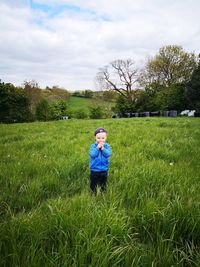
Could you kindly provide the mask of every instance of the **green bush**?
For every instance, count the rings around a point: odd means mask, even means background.
[[[127,99],[123,96],[122,95],[118,95],[116,102],[116,104],[114,108],[114,112],[117,113],[119,113],[123,115],[127,112],[134,112],[135,110],[135,105],[133,101],[133,103],[129,103]]]
[[[0,122],[8,123],[19,122],[31,121],[32,119],[32,115],[30,109],[30,103],[28,97],[26,93],[22,88],[18,88],[13,85],[9,83],[2,83],[0,80]]]
[[[90,118],[93,119],[101,119],[103,116],[104,115],[102,107],[98,106],[96,107],[90,107]]]
[[[66,116],[70,115],[68,113],[68,109],[67,102],[64,100],[58,100],[50,104],[49,108],[50,118],[50,119],[57,120],[61,118],[62,116]]]
[[[79,119],[84,119],[88,118],[88,115],[86,111],[81,109],[77,109],[79,110],[75,110],[73,113],[72,117]]]
[[[49,104],[47,100],[46,99],[42,99],[36,106],[36,119],[40,121],[45,121],[49,120],[50,112],[49,108]]]

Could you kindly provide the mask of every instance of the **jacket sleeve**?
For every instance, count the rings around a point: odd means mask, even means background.
[[[112,154],[112,153],[111,149],[109,145],[108,145],[105,147],[104,148],[102,151],[103,156],[106,157],[106,158],[111,156]]]
[[[94,158],[98,156],[99,152],[99,150],[93,143],[90,147],[89,153],[90,157]]]

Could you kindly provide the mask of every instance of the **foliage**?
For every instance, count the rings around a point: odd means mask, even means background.
[[[38,83],[34,80],[30,80],[32,81],[24,81],[23,87],[25,91],[28,96],[30,104],[30,108],[33,115],[35,113],[36,105],[41,101],[42,97],[42,91],[39,87]]]
[[[119,114],[123,115],[127,112],[134,112],[135,110],[135,106],[133,102],[131,103],[125,98],[121,95],[119,95],[116,100],[116,104],[113,110],[114,110],[115,113],[121,113]]]
[[[152,91],[148,90],[138,90],[137,93],[137,97],[135,105],[135,109],[140,112],[150,111],[154,111],[158,108],[155,106],[154,99],[155,93],[152,94]]]
[[[40,121],[45,121],[49,120],[50,115],[49,114],[49,104],[47,100],[46,99],[42,99],[36,106],[36,119]]]
[[[0,82],[0,122],[8,123],[15,122],[21,122],[30,121],[32,118],[30,110],[30,104],[29,99],[26,93],[23,89],[15,87],[15,86],[9,83],[4,83]]]
[[[77,97],[83,97],[82,91],[79,91],[77,90],[73,92],[72,95],[72,96]]]
[[[70,95],[68,91],[62,88],[59,88],[59,86],[53,86],[52,88],[47,86],[46,89],[40,89],[38,84],[36,81],[32,80],[33,81],[25,81],[24,84],[24,89],[28,95],[31,107],[31,110],[33,114],[36,112],[36,108],[37,104],[39,104],[44,98],[50,104],[57,101],[61,100],[65,101],[69,99]]]
[[[161,85],[168,86],[178,83],[185,83],[190,80],[193,70],[196,68],[197,62],[196,56],[192,53],[185,52],[181,46],[173,45],[163,46],[159,51],[158,54],[148,60],[145,67],[140,76],[140,84],[144,86],[156,83]]]
[[[85,90],[84,92],[84,96],[87,98],[92,98],[93,96],[93,92],[90,90]]]
[[[111,91],[103,91],[103,95],[102,96],[103,100],[107,101],[111,101],[115,100],[117,95],[118,95],[115,91],[109,90]]]
[[[88,116],[87,112],[83,109],[79,109],[75,110],[72,114],[72,118],[83,119],[89,118],[88,117]]]
[[[189,104],[190,108],[199,110],[200,112],[200,54],[199,57],[199,61],[198,66],[194,71],[191,77],[191,79],[188,83],[186,87],[186,96],[189,102]]]
[[[176,110],[180,111],[188,108],[188,105],[185,96],[185,85],[183,84],[174,84],[168,87],[163,87],[163,89],[156,93],[156,94],[154,97],[153,102],[156,109],[161,110]]]
[[[50,119],[56,120],[61,118],[63,116],[68,116],[68,106],[66,101],[62,100],[58,100],[50,104],[49,109],[49,113]]]
[[[54,267],[65,266],[131,266],[135,267],[154,266],[200,266],[199,238],[200,234],[200,219],[199,198],[200,192],[199,179],[200,173],[199,162],[200,154],[199,137],[200,133],[199,118],[136,118],[138,119],[102,120],[76,120],[48,122],[39,122],[10,125],[0,125],[1,136],[0,187],[0,245],[1,251],[0,266],[50,266]],[[89,161],[88,152],[90,144],[95,140],[93,134],[94,130],[100,126],[105,127],[108,131],[108,139],[113,151],[109,173],[107,193],[102,197],[99,193],[95,199],[89,192]]]
[[[75,97],[91,98],[93,98],[94,94],[95,93],[91,90],[83,90],[81,91],[77,90],[75,91],[71,94],[71,95]]]
[[[90,118],[93,119],[101,119],[103,116],[103,110],[101,106],[98,106],[94,107],[90,107]]]
[[[42,90],[42,97],[46,99],[49,103],[55,102],[61,100],[65,101],[69,100],[70,96],[70,93],[66,90],[62,88],[60,88],[57,86],[53,86],[52,88],[48,87],[44,90]]]
[[[77,114],[80,112],[84,114],[80,115],[85,117],[83,118],[90,117],[90,107],[102,106],[101,107],[101,108],[103,112],[103,117],[110,118],[111,118],[113,113],[112,110],[112,105],[113,107],[115,103],[107,101],[103,101],[101,97],[98,94],[98,97],[93,98],[89,98],[77,97],[71,96],[68,103],[69,105],[69,113],[70,117],[75,118],[73,117],[77,118]]]

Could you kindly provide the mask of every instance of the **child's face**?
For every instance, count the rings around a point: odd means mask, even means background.
[[[99,143],[105,143],[105,142],[107,138],[107,134],[104,132],[96,134],[96,142]]]

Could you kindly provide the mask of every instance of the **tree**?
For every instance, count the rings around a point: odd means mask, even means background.
[[[93,92],[90,90],[85,90],[84,95],[85,98],[92,98],[93,96]]]
[[[171,85],[167,88],[163,87],[159,92],[157,92],[153,98],[154,107],[157,109],[162,110],[176,110],[180,111],[187,108],[187,102],[185,96],[185,85],[181,83],[179,84],[173,84]]]
[[[21,122],[30,121],[31,119],[30,104],[29,99],[26,93],[22,88],[18,88],[13,85],[10,83],[2,83],[0,80],[0,122],[8,123],[17,122]]]
[[[73,96],[79,97],[83,97],[83,93],[84,92],[80,91],[77,90],[73,92],[72,95]]]
[[[110,63],[110,65],[103,67],[97,74],[97,82],[101,89],[112,90],[116,91],[118,93],[127,100],[128,103],[132,103],[135,99],[135,90],[134,86],[137,81],[138,75],[138,71],[133,60],[129,59],[125,60],[116,60]]]
[[[135,104],[135,108],[136,110],[141,112],[146,111],[154,111],[156,110],[154,106],[153,99],[155,94],[151,94],[151,91],[145,90],[138,90],[137,93],[138,93],[137,98],[137,100]]]
[[[113,111],[116,113],[120,113],[123,117],[124,116],[126,112],[133,112],[137,110],[135,110],[135,106],[134,102],[131,103],[127,101],[127,99],[122,95],[118,95],[118,96],[116,100],[116,104],[114,108],[113,107]]]
[[[53,86],[52,88],[48,87],[46,87],[46,89],[41,91],[42,98],[46,99],[49,103],[50,103],[54,102],[58,100],[62,100],[67,101],[65,100],[69,99],[70,95],[68,91],[62,88],[60,88],[57,86]]]
[[[45,121],[49,120],[49,104],[47,100],[46,99],[42,99],[38,104],[37,102],[36,109],[36,118],[40,121]]]
[[[102,97],[104,101],[112,101],[116,99],[117,93],[114,91],[104,91]]]
[[[50,118],[52,119],[56,119],[56,120],[61,118],[63,116],[67,116],[68,111],[68,107],[66,101],[62,100],[57,100],[59,101],[56,101],[50,104],[49,111],[50,109]]]
[[[90,118],[93,119],[101,119],[103,116],[103,111],[101,106],[96,106],[98,107],[90,107]]]
[[[37,82],[34,80],[30,80],[32,81],[24,81],[24,84],[23,84],[25,92],[27,93],[30,103],[30,108],[33,115],[35,112],[36,105],[41,101],[42,97],[41,92],[42,94],[42,90],[39,87]]]
[[[186,98],[188,99],[189,103],[189,108],[192,108],[200,110],[200,54],[199,56],[199,61],[198,66],[193,72],[191,79],[188,83],[186,87]]]
[[[173,84],[181,83],[185,83],[189,81],[192,74],[197,65],[197,58],[193,53],[189,53],[185,52],[181,46],[173,45],[169,45],[161,48],[158,53],[155,57],[148,59],[145,67],[141,73],[140,78],[140,85],[144,87],[148,85],[149,86],[152,84],[156,84],[160,85],[169,86]]]

